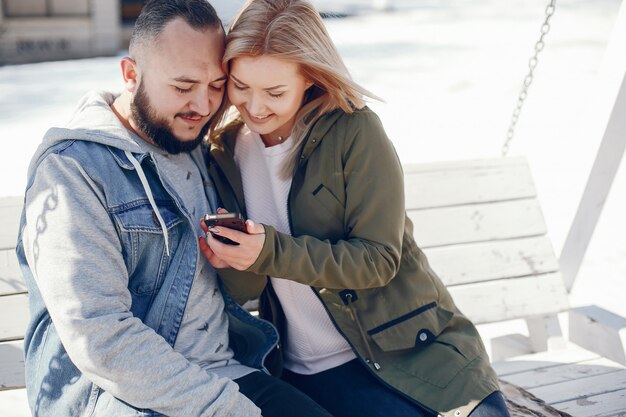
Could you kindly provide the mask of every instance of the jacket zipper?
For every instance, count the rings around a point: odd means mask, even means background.
[[[357,312],[353,305],[352,298],[352,294],[347,294],[346,297],[348,301],[348,305],[359,330],[359,333],[365,346],[369,358],[365,358],[365,362],[372,365],[376,371],[381,371],[381,366],[376,360],[366,337],[365,332],[362,326]]]
[[[369,344],[355,308],[352,304],[352,295],[348,293],[349,300],[348,304],[351,312],[357,325],[360,335],[365,346],[366,351],[370,358],[365,358],[364,360],[368,365],[372,365],[377,372],[382,368],[379,363],[375,359],[373,353]],[[288,219],[290,230],[293,231],[291,203],[293,187],[293,178],[287,198],[288,206]],[[331,315],[315,289],[311,287],[312,290],[319,299],[327,314],[333,323],[334,326],[346,341],[348,340],[340,329]],[[359,356],[355,348],[348,342],[351,346],[352,350]],[[301,158],[299,158],[297,163],[299,163]]]

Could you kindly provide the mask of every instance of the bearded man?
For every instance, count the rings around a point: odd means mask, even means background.
[[[148,0],[134,28],[128,55],[120,61],[125,90],[121,94],[91,93],[83,98],[67,127],[50,129],[33,157],[29,171],[17,251],[29,292],[31,316],[25,339],[26,386],[33,416],[59,417],[78,416],[291,416],[330,416],[323,409],[294,388],[266,374],[263,361],[278,341],[274,326],[251,316],[222,294],[216,273],[198,250],[201,216],[218,210],[217,197],[207,172],[205,136],[220,116],[226,80],[221,63],[224,47],[225,31],[212,6],[204,0]]]

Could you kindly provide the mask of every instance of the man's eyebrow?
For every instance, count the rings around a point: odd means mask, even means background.
[[[184,76],[180,76],[182,77],[177,77],[172,80],[174,81],[184,83],[193,84],[197,84],[202,83],[198,80],[194,79]],[[211,83],[219,82],[222,81],[226,81],[227,77],[225,75],[221,77],[211,81]]]
[[[276,86],[265,88],[262,90],[267,91],[274,90],[280,88],[287,87],[287,85],[276,85]],[[244,85],[248,85],[238,79],[233,75],[231,73],[230,77],[236,81],[236,82]]]

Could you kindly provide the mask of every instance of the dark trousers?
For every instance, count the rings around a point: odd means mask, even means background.
[[[357,359],[343,365],[312,375],[301,375],[285,370],[282,378],[306,394],[336,417],[432,417],[438,414],[431,411],[387,388],[374,377]],[[509,417],[501,392],[495,392],[482,401],[478,407],[471,413],[469,417]]]
[[[261,415],[264,417],[333,417],[329,413],[307,396],[292,386],[279,379],[268,375],[262,372],[254,372],[241,378],[234,380],[239,386],[240,392],[252,401],[261,409]]]

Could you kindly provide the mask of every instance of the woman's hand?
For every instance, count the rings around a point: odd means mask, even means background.
[[[238,270],[246,270],[256,261],[263,247],[265,239],[265,233],[263,225],[254,223],[252,220],[246,220],[246,225],[247,233],[224,227],[213,227],[208,229],[202,220],[201,227],[207,234],[206,241],[204,237],[199,237],[199,246],[201,251],[213,267],[217,269],[227,268],[231,267]],[[228,238],[240,244],[238,245],[232,245],[223,243],[215,238],[213,234]],[[217,212],[227,212],[222,209]]]

